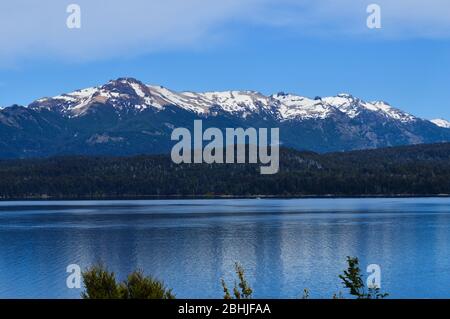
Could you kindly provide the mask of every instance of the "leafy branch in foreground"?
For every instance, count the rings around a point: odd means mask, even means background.
[[[98,265],[90,268],[83,272],[82,274],[85,290],[81,295],[83,299],[173,299],[176,297],[172,294],[172,290],[166,288],[163,282],[148,276],[146,277],[142,271],[136,271],[130,274],[125,281],[121,283],[117,283],[114,272],[109,272],[105,267]]]
[[[344,272],[343,274],[339,276],[345,288],[348,288],[350,295],[354,296],[358,299],[382,299],[388,296],[388,293],[381,293],[379,287],[369,287],[366,292],[366,289],[359,266],[359,262],[358,258],[348,256],[347,259],[348,268]]]
[[[348,266],[342,275],[339,276],[345,288],[349,289],[349,294],[359,299],[382,299],[388,296],[388,293],[381,293],[380,287],[372,286],[366,287],[364,283],[363,276],[359,267],[359,260],[355,257],[347,257],[347,262]],[[239,263],[235,263],[235,271],[238,278],[238,284],[235,282],[232,294],[223,278],[221,282],[224,294],[224,299],[251,299],[253,291],[250,287],[246,279],[243,267]],[[310,299],[310,290],[305,288],[301,297],[303,299]],[[332,298],[335,299],[344,299],[343,293],[339,292],[338,294],[334,294]]]
[[[243,268],[239,263],[235,263],[235,271],[239,281],[239,285],[235,282],[233,290],[233,295],[235,299],[251,299],[253,291],[250,287],[245,277],[244,269]],[[224,299],[233,299],[233,298],[224,280],[222,279],[221,283],[223,288],[224,294]]]

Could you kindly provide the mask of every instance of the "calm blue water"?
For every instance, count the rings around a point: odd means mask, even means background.
[[[338,276],[345,267],[345,256],[359,256],[363,270],[370,263],[380,264],[382,271],[382,288],[396,298],[450,298],[450,198],[420,198],[416,199],[308,199],[294,200],[167,200],[143,201],[72,201],[0,202],[0,297],[53,298],[78,298],[82,290],[66,288],[66,267],[70,264],[78,264],[83,268],[98,262],[104,263],[121,278],[136,268],[163,279],[174,291],[178,297],[222,297],[220,280],[223,276],[231,285],[234,261],[239,261],[245,268],[256,297],[277,298],[294,298],[300,296],[304,288],[310,288],[311,297],[328,298],[342,289]]]

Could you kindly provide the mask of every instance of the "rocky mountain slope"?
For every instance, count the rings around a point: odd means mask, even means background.
[[[101,86],[89,88],[49,98],[39,99],[27,106],[14,105],[0,110],[0,158],[36,157],[73,154],[84,155],[122,155],[167,153],[171,147],[170,135],[174,127],[192,127],[194,119],[203,119],[205,128],[211,126],[222,128],[231,127],[279,127],[282,145],[296,149],[323,152],[375,148],[390,146],[450,141],[450,123],[444,120],[428,121],[399,110],[382,101],[367,102],[348,94],[342,94],[332,97],[317,97],[313,99],[292,94],[280,93],[267,96],[255,91],[195,92],[176,92],[160,86],[150,86],[132,78],[119,78]]]

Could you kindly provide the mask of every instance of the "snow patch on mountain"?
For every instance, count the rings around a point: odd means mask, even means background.
[[[389,105],[389,104],[383,101],[376,101],[369,104],[369,105],[374,107],[373,111],[379,112],[390,118],[401,121],[402,122],[412,122],[417,120],[418,118],[412,115],[402,111]]]
[[[330,115],[332,111],[332,107],[321,100],[314,100],[304,97],[291,94],[280,93],[271,96],[272,99],[278,101],[279,103],[278,111],[282,120],[303,119],[325,119]]]
[[[211,106],[214,105],[220,106],[225,112],[234,113],[246,112],[247,111],[253,112],[257,112],[260,107],[266,107],[268,104],[268,98],[260,93],[252,91],[225,91],[221,92],[210,92],[202,93],[201,96],[210,102]]]
[[[344,113],[351,118],[358,116],[363,108],[362,101],[353,97],[352,95],[344,93],[331,97],[326,97],[322,98],[322,101],[336,108],[340,111]]]
[[[443,128],[450,128],[450,122],[444,119],[434,119],[429,121],[436,125]]]
[[[152,95],[158,98],[159,104],[161,108],[168,105],[177,106],[190,111],[198,113],[205,113],[209,105],[208,101],[206,101],[199,95],[194,94],[178,93],[174,91],[168,89],[162,86],[148,86]]]

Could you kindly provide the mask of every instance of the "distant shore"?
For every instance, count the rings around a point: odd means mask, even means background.
[[[299,195],[291,196],[269,195],[193,195],[189,196],[173,195],[138,195],[108,196],[85,196],[63,197],[41,196],[33,196],[9,198],[0,197],[0,202],[13,201],[59,201],[96,200],[191,200],[196,199],[200,200],[217,199],[327,199],[364,198],[437,198],[441,197],[443,198],[450,197],[450,194],[396,194],[356,195],[339,195],[329,194],[327,195]]]
[[[445,144],[423,145],[330,154],[317,154],[309,152],[301,152],[284,148],[280,149],[280,173],[269,175],[261,174],[259,166],[252,164],[174,164],[169,157],[148,155],[131,157],[65,157],[25,160],[0,161],[0,200],[71,200],[90,199],[94,200],[123,199],[182,199],[247,198],[323,198],[442,197],[450,196],[450,142]]]

